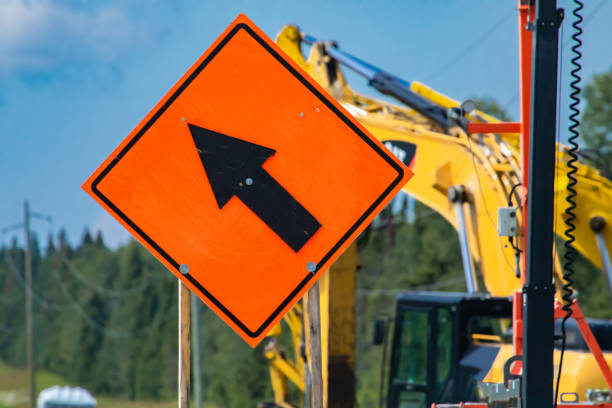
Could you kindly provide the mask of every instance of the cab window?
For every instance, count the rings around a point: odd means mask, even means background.
[[[400,324],[399,359],[398,363],[397,378],[399,380],[413,384],[426,385],[427,381],[427,356],[428,334],[428,311],[406,311],[403,315]]]

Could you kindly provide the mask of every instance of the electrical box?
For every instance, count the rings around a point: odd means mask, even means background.
[[[501,236],[513,237],[518,235],[517,207],[499,207],[498,210],[498,234]]]

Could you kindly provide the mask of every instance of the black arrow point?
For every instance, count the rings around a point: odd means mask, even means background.
[[[221,210],[232,196],[236,195],[241,185],[245,183],[246,179],[253,176],[253,171],[261,167],[266,160],[274,154],[275,150],[216,132],[192,124],[188,125],[218,205]]]
[[[216,132],[194,125],[188,125],[217,203],[221,210],[234,194],[286,243],[297,253],[322,225],[270,175],[262,166],[275,152],[275,150]]]

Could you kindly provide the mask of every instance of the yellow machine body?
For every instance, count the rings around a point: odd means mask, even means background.
[[[595,360],[590,352],[586,351],[567,350],[564,356],[563,369],[559,389],[559,396],[561,401],[576,402],[585,402],[588,392],[608,389],[607,384]],[[483,381],[490,383],[504,383],[503,370],[505,362],[514,355],[513,345],[509,344],[502,344],[488,374]],[[612,354],[607,352],[604,356],[608,365],[612,366]],[[560,350],[554,350],[554,361],[558,363],[560,355]],[[556,380],[559,365],[555,364],[554,372]]]
[[[470,196],[464,207],[471,255],[488,293],[495,296],[509,296],[522,287],[522,281],[516,277],[517,263],[513,249],[507,243],[507,238],[497,235],[498,208],[507,206],[511,189],[521,178],[518,134],[487,134],[469,135],[459,128],[445,131],[414,110],[358,94],[349,87],[338,63],[325,54],[325,43],[313,43],[307,60],[301,50],[301,33],[296,26],[286,26],[275,39],[282,49],[324,87],[379,140],[408,142],[417,146],[413,167],[415,175],[404,191],[442,215],[454,228],[458,228],[455,210],[447,197],[448,189],[462,184]],[[354,366],[355,274],[358,264],[357,250],[353,245],[320,280],[325,406],[332,408],[354,406],[354,399],[341,395],[354,391],[349,385],[338,384],[335,378],[343,376],[347,381],[354,382]],[[612,183],[586,164],[578,164],[576,249],[600,269],[602,262],[589,221],[594,216],[600,216],[612,224]],[[293,357],[288,356],[279,348],[277,339],[282,330],[279,324],[270,334],[270,341],[266,349],[275,401],[278,406],[290,407],[287,379],[303,392],[305,388],[305,366],[300,351],[304,316],[300,304],[284,318],[293,338]],[[560,393],[578,392],[582,396],[587,389],[607,387],[592,355],[588,353],[567,351]],[[565,206],[567,159],[566,148],[559,146],[556,189],[556,230],[559,235],[565,228],[562,213]],[[413,82],[410,89],[429,100],[446,108],[459,107],[458,102],[420,83]],[[499,382],[503,364],[512,354],[512,345],[503,345],[486,380]],[[609,250],[612,254],[612,226],[603,230]],[[475,111],[472,115],[494,123],[500,121],[486,113]],[[556,277],[562,282],[559,260],[556,256]],[[522,212],[518,209],[518,226],[522,225]],[[513,199],[514,205],[520,204],[518,193]],[[606,354],[607,361],[612,363],[612,355]],[[334,71],[333,80],[328,74]]]

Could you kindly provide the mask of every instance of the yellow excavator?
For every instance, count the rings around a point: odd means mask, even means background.
[[[508,363],[514,355],[513,345],[508,342],[512,329],[512,295],[522,288],[520,255],[522,238],[521,172],[519,134],[467,134],[465,122],[499,122],[496,118],[477,110],[468,111],[459,103],[418,82],[407,82],[340,50],[335,43],[319,41],[302,33],[294,26],[286,26],[276,38],[278,45],[326,89],[416,174],[403,190],[441,215],[457,230],[468,293],[405,292],[398,296],[392,335],[386,407],[428,407],[434,402],[497,399],[508,403],[519,396],[508,384],[513,375]],[[320,280],[325,403],[327,407],[355,407],[354,370],[355,275],[358,264],[357,250],[353,245]],[[612,288],[612,270],[609,253],[612,247],[612,182],[587,165],[578,164],[576,249],[594,265],[606,273]],[[266,351],[275,402],[261,403],[261,407],[283,407],[308,406],[309,377],[303,327],[307,324],[301,301],[284,319],[291,335],[293,347],[291,354],[280,348],[281,324],[270,331]],[[565,401],[609,401],[609,386],[575,326],[571,326],[559,395]],[[565,228],[562,212],[566,193],[568,156],[565,147],[559,146],[556,173],[556,231],[560,234]],[[375,89],[398,100],[401,106],[355,93],[348,85],[340,66],[346,66],[365,77]],[[591,329],[604,350],[612,350],[612,326],[605,322],[592,322]],[[383,343],[388,329],[381,320],[374,323],[374,342]],[[290,401],[289,381],[302,392],[301,401]],[[480,383],[506,383],[504,393]],[[560,264],[555,253],[557,282],[563,282]],[[302,53],[302,45],[310,44],[310,56],[306,59]],[[612,354],[605,353],[605,361],[612,364]]]

